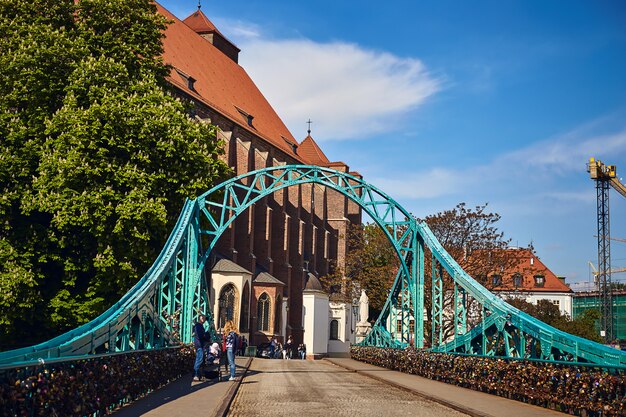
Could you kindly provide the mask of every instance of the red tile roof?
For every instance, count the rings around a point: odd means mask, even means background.
[[[298,154],[304,158],[308,163],[316,165],[324,166],[328,165],[330,161],[323,152],[312,137],[309,134],[302,142],[298,148]]]
[[[201,34],[206,33],[215,32],[220,33],[213,23],[209,20],[203,12],[198,10],[192,14],[182,21],[196,32]]]
[[[163,59],[165,63],[173,67],[168,79],[175,87],[190,95],[195,100],[200,101],[249,131],[283,151],[297,161],[307,163],[305,159],[296,154],[288,142],[297,143],[285,125],[242,67],[230,59],[191,28],[157,3],[158,12],[172,22],[165,31]],[[184,76],[192,77],[195,81],[191,90]],[[248,125],[248,115],[253,116],[252,126]]]
[[[201,35],[211,33],[215,33],[219,35],[230,44],[239,51],[241,51],[231,41],[226,38],[208,18],[201,10],[198,10],[183,20],[183,22],[197,33]]]
[[[502,278],[502,285],[495,287],[492,291],[509,291],[516,290],[521,291],[544,292],[573,292],[572,289],[563,282],[534,254],[528,249],[519,249],[505,249],[507,250],[516,251],[515,256],[519,261],[516,265],[511,267],[504,271],[499,273]],[[516,288],[513,281],[513,275],[517,273],[522,274],[522,285]],[[544,286],[536,286],[534,275],[544,275]]]

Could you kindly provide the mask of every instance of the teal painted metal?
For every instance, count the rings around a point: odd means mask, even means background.
[[[528,315],[495,296],[468,275],[444,249],[424,223],[417,223],[418,233],[423,236],[434,257],[458,286],[479,305],[474,309],[480,312],[479,321],[465,334],[457,335],[451,340],[431,347],[432,351],[518,358],[542,359],[551,361],[588,362],[604,365],[626,365],[626,353],[558,330]]]
[[[432,260],[432,297],[431,302],[432,306],[431,317],[432,322],[431,331],[431,346],[440,346],[443,342],[443,315],[444,311],[443,298],[443,271],[441,266],[433,255]]]
[[[414,219],[409,212],[382,191],[358,178],[348,174],[317,166],[292,165],[268,168],[248,173],[219,184],[195,200],[186,200],[178,221],[158,258],[143,278],[118,302],[95,320],[47,342],[31,347],[0,353],[0,364],[21,363],[32,360],[85,355],[149,348],[156,348],[192,342],[191,328],[200,313],[208,315],[212,338],[218,338],[211,315],[211,301],[208,297],[205,271],[207,261],[219,238],[235,219],[257,201],[279,190],[302,184],[318,184],[336,190],[357,203],[370,218],[381,227],[400,259],[400,267],[380,316],[363,344],[400,349],[410,344],[422,348],[424,341],[424,255],[426,247],[430,249],[433,259],[433,319],[432,350],[467,354],[591,362],[606,365],[626,365],[626,352],[622,352],[561,332],[523,313],[496,297],[465,273],[437,241],[427,225]],[[450,340],[444,342],[442,330],[446,313],[445,302],[444,271],[454,281],[453,320],[456,335]],[[400,318],[400,332],[390,332],[389,323],[395,316]],[[474,317],[473,311],[480,317],[469,329],[468,317]],[[470,299],[474,301],[475,309],[468,308]]]

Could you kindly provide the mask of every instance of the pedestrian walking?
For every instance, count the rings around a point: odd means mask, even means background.
[[[290,335],[285,345],[286,357],[285,359],[292,359],[294,346],[293,339],[294,338]]]

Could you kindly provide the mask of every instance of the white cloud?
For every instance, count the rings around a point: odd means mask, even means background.
[[[242,39],[240,61],[297,138],[306,128],[305,121],[312,119],[315,138],[321,141],[335,139],[357,139],[374,135],[387,130],[401,129],[400,117],[420,106],[431,96],[441,89],[442,81],[431,75],[422,62],[414,58],[401,58],[386,52],[380,52],[366,49],[358,45],[341,42],[319,43],[306,39],[275,40],[259,37]]]
[[[577,129],[559,136],[531,144],[527,147],[503,154],[485,164],[459,169],[439,167],[429,167],[415,171],[393,172],[393,177],[381,177],[371,176],[362,170],[368,179],[393,197],[414,200],[422,200],[454,195],[471,195],[479,200],[490,201],[499,200],[504,204],[510,203],[520,210],[527,210],[519,206],[525,200],[528,210],[543,210],[541,201],[550,201],[579,203],[596,201],[592,188],[580,188],[578,184],[564,180],[573,176],[585,177],[585,164],[591,155],[601,159],[608,164],[617,164],[619,174],[620,164],[626,154],[626,127],[613,133],[595,134],[585,129]],[[626,171],[626,166],[622,166],[622,172]]]
[[[459,176],[459,172],[448,169],[438,167],[425,171],[408,173],[405,175],[397,175],[392,178],[386,177],[367,177],[368,181],[395,199],[431,199],[462,191],[461,190],[464,184],[464,179]]]
[[[525,165],[545,171],[560,173],[581,169],[589,157],[593,156],[597,158],[610,158],[605,162],[613,164],[609,159],[614,155],[626,151],[626,128],[620,131],[608,134],[586,134],[578,130],[550,139],[536,143],[528,147],[507,155],[503,159],[503,163],[516,162],[524,162]]]
[[[261,29],[259,25],[247,21],[237,20],[238,19],[220,18],[218,17],[214,19],[215,25],[228,36],[228,38],[236,44],[244,42],[251,39],[261,38]]]

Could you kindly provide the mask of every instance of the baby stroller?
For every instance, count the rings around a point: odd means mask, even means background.
[[[205,361],[204,375],[206,379],[216,379],[220,382],[222,379],[222,369],[225,373],[227,360],[226,355],[223,355],[219,347],[219,343],[214,343],[206,350]]]

